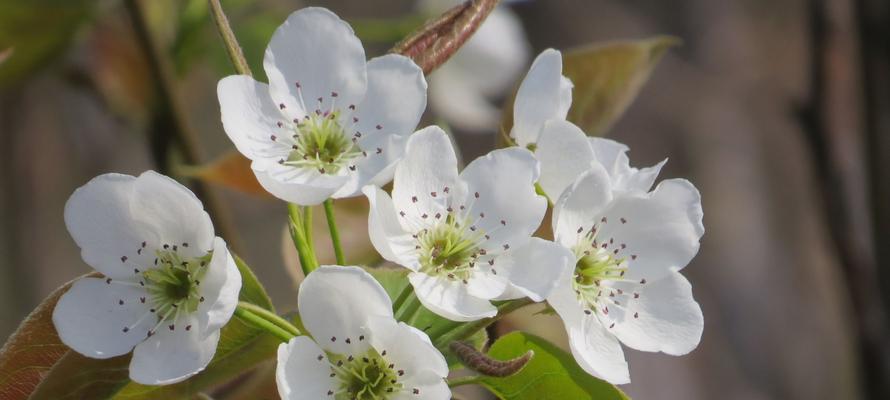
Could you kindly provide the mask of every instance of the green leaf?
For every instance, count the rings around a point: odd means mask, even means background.
[[[58,299],[69,287],[70,283],[55,292],[38,307],[13,336],[0,353],[0,399],[107,399],[111,398],[126,399],[190,398],[202,390],[234,378],[253,366],[273,357],[280,341],[261,330],[233,318],[222,330],[215,357],[203,372],[182,383],[166,386],[144,386],[132,382],[127,378],[130,354],[103,360],[88,358],[69,350],[59,340],[51,321],[52,311]],[[242,287],[238,299],[272,310],[271,300],[252,272],[241,259],[235,256],[236,263],[242,276]]]
[[[0,49],[15,48],[15,54],[0,66],[0,86],[4,86],[18,80],[59,55],[72,39],[77,28],[88,19],[94,5],[99,2],[91,0],[72,0],[68,1],[40,0],[19,1],[15,0],[0,0]]]
[[[542,338],[522,332],[513,332],[498,339],[487,354],[494,359],[507,360],[523,355],[530,350],[534,351],[534,356],[521,371],[511,376],[502,378],[484,376],[480,378],[480,383],[501,399],[508,400],[570,399],[613,400],[626,400],[630,398],[616,387],[602,380],[590,376],[578,366],[572,356]]]
[[[666,51],[679,43],[678,39],[668,36],[659,36],[643,40],[615,42],[595,45],[565,52],[563,58],[563,72],[574,84],[572,106],[566,118],[577,125],[590,136],[602,136],[624,112],[634,99]]]

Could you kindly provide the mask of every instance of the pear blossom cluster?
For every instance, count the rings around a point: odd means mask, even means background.
[[[510,135],[516,146],[495,150],[461,167],[450,136],[437,125],[417,129],[426,108],[427,84],[422,70],[408,57],[390,54],[366,60],[364,48],[348,24],[324,8],[306,8],[293,13],[275,32],[263,58],[268,84],[244,75],[226,76],[217,85],[223,128],[239,152],[251,160],[251,168],[261,185],[279,200],[310,207],[331,199],[364,195],[370,206],[368,225],[370,240],[382,258],[407,270],[406,281],[422,307],[444,319],[462,323],[498,317],[498,305],[518,299],[549,305],[563,321],[574,360],[589,374],[619,385],[631,381],[622,347],[681,356],[699,345],[704,320],[688,280],[679,273],[697,253],[703,232],[700,192],[685,179],[655,180],[665,162],[646,168],[631,167],[626,146],[613,140],[590,137],[565,118],[572,102],[572,82],[562,74],[562,55],[548,48],[535,59],[516,93]],[[224,328],[238,307],[241,275],[224,241],[214,235],[213,226],[198,197],[171,178],[149,171],[137,176],[102,174],[74,192],[65,207],[65,222],[85,261],[99,273],[76,281],[55,307],[53,321],[62,341],[77,352],[92,358],[109,358],[132,352],[129,377],[136,382],[155,385],[178,383],[204,370],[212,360]],[[426,332],[394,317],[393,300],[373,276],[360,267],[331,265],[313,270],[300,285],[297,300],[302,333],[279,345],[276,384],[283,399],[450,399],[448,362]],[[552,240],[536,236],[550,207]]]

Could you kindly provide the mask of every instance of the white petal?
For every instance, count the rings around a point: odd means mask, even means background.
[[[626,193],[616,197],[613,202],[601,215],[608,222],[598,224],[599,231],[597,237],[601,243],[614,240],[614,247],[619,250],[617,256],[626,258],[628,267],[625,279],[655,281],[671,272],[683,269],[696,254],[699,248],[699,239],[704,233],[700,195],[696,188],[686,180],[678,179],[670,179],[660,183],[652,193],[645,195],[635,195]],[[627,245],[618,249],[619,244]]]
[[[395,369],[405,370],[404,379],[410,380],[412,376],[423,371],[430,371],[436,374],[441,379],[448,375],[449,369],[445,358],[432,344],[427,334],[402,322],[398,322],[391,318],[368,318],[366,330],[369,334],[371,345],[380,353],[386,351],[386,360],[396,365]]]
[[[285,130],[291,129],[289,124],[279,129],[278,123],[286,123],[285,117],[270,97],[268,85],[257,81],[251,77],[243,75],[231,75],[220,80],[217,87],[217,91],[224,130],[240,152],[249,159],[287,157],[291,149],[279,145],[271,140],[272,134],[281,136],[292,133]]]
[[[509,288],[510,284],[506,276],[501,276],[499,272],[491,272],[495,268],[483,262],[478,262],[474,268],[470,277],[465,285],[469,295],[481,299],[489,300],[498,298]]]
[[[146,297],[148,293],[140,288],[113,283],[108,285],[104,279],[94,278],[83,278],[74,283],[71,287],[59,300],[53,311],[53,322],[62,342],[79,353],[92,358],[108,358],[128,353],[137,344],[146,338],[146,334],[155,322],[154,314],[150,314],[148,305],[139,301],[140,297]],[[127,332],[122,331],[129,326]]]
[[[615,190],[634,191],[640,193],[648,192],[652,187],[661,169],[667,163],[667,158],[654,166],[646,168],[638,169],[630,166],[629,161],[626,154],[620,154],[616,162],[614,172],[612,173]]]
[[[200,281],[200,294],[206,299],[199,306],[196,314],[203,331],[208,333],[222,328],[230,319],[237,305],[239,293],[242,285],[242,279],[234,260],[229,252],[223,239],[217,237],[214,241],[214,254],[207,266],[207,270]]]
[[[531,143],[537,142],[540,131],[545,121],[553,119],[564,120],[571,103],[571,82],[562,75],[562,59],[560,51],[547,49],[540,54],[534,61],[518,90],[514,104],[514,123],[510,134],[520,146],[524,147]]]
[[[339,385],[337,378],[330,377],[330,366],[323,350],[311,339],[305,336],[292,338],[288,343],[279,345],[277,353],[276,380],[279,394],[283,400],[312,400],[329,398],[328,392],[337,389]],[[320,361],[319,356],[323,357]]]
[[[408,276],[418,298],[427,309],[443,317],[456,321],[472,321],[488,317],[494,317],[497,313],[497,309],[487,300],[478,298],[471,295],[463,283],[430,276],[424,273],[414,272]]]
[[[429,126],[414,133],[408,140],[405,155],[396,168],[392,196],[396,209],[407,214],[407,220],[420,222],[423,214],[433,215],[437,212],[443,213],[447,207],[446,203],[445,188],[454,196],[459,192],[458,183],[457,158],[450,140],[445,132],[437,126]],[[415,226],[403,221],[403,226],[412,231],[420,230]]]
[[[512,296],[502,297],[500,299],[527,297],[535,301],[541,301],[549,295],[558,283],[559,278],[563,276],[566,269],[573,267],[574,257],[571,251],[556,243],[538,238],[532,238],[528,243],[516,249],[506,252],[497,258],[495,265],[499,276],[505,276],[516,290]]]
[[[298,295],[298,307],[303,324],[312,336],[318,340],[320,346],[337,354],[358,354],[367,347],[367,342],[356,340],[363,332],[361,328],[369,317],[392,317],[392,303],[386,292],[372,276],[359,267],[323,266],[308,275],[301,285]]]
[[[146,171],[136,179],[130,205],[132,217],[151,227],[152,231],[157,233],[162,243],[176,244],[189,243],[189,247],[180,247],[180,254],[195,256],[202,256],[213,247],[214,231],[209,215],[204,211],[201,201],[187,188],[171,178],[152,171]]]
[[[306,206],[321,204],[347,182],[348,177],[344,175],[332,175],[322,174],[316,171],[283,166],[267,166],[267,171],[257,169],[255,161],[252,167],[259,183],[270,193],[274,196],[285,201]]]
[[[164,324],[150,337],[135,347],[130,365],[130,379],[138,383],[150,385],[165,385],[182,381],[202,371],[212,359],[215,354],[220,335],[220,330],[202,331],[194,319],[183,317],[176,321],[173,331]],[[194,324],[189,330],[184,329],[190,324]]]
[[[541,164],[541,174],[540,185],[550,199],[558,199],[564,190],[582,173],[588,170],[596,158],[594,151],[584,133],[576,126],[570,122],[561,120],[552,120],[545,123],[538,141],[535,153]]]
[[[383,186],[392,181],[396,166],[403,154],[409,136],[389,135],[379,136],[379,141],[369,144],[366,151],[369,156],[358,158],[354,165],[357,169],[348,174],[346,182],[330,197],[337,198],[347,198],[359,195],[362,187],[368,185]],[[376,149],[383,150],[378,154]]]
[[[599,219],[604,209],[609,205],[613,198],[610,181],[608,174],[598,163],[592,163],[590,169],[577,178],[571,187],[567,188],[554,206],[552,220],[552,224],[556,241],[569,249],[575,245],[580,237],[586,234],[595,224],[600,225]]]
[[[406,398],[441,399],[446,400],[450,398],[450,392],[444,379],[448,375],[449,369],[446,361],[442,354],[434,347],[425,333],[404,323],[396,321],[390,318],[375,318],[369,320],[367,328],[372,345],[379,353],[386,351],[385,361],[394,364],[394,369],[404,371],[403,375],[398,378],[403,387],[401,394],[387,398]],[[413,394],[415,389],[419,391],[417,395]]]
[[[291,118],[303,117],[293,111],[302,109],[311,112],[316,109],[329,110],[333,101],[344,107],[349,104],[358,104],[364,95],[367,83],[365,54],[361,43],[349,25],[327,9],[308,7],[294,12],[275,32],[265,52],[264,67],[269,80],[271,97],[278,103],[286,106],[285,110]],[[323,99],[320,105],[317,98]],[[297,90],[297,82],[301,88]]]
[[[404,230],[398,219],[399,217],[395,210],[393,202],[387,193],[378,187],[374,186],[366,186],[363,190],[369,201],[370,207],[368,220],[369,234],[372,244],[381,256],[390,261],[413,270],[420,268],[415,248],[415,242],[410,233]]]
[[[628,367],[619,342],[600,322],[595,315],[586,315],[577,299],[571,284],[571,270],[562,277],[559,285],[547,300],[562,319],[569,337],[569,343],[573,356],[578,363],[587,373],[615,384],[621,384],[630,382]]]
[[[680,273],[672,272],[661,279],[644,285],[636,285],[635,289],[641,296],[628,304],[624,320],[617,323],[612,331],[625,345],[644,351],[659,351],[674,355],[687,354],[695,348],[700,341],[703,329],[703,315],[700,307],[693,297],[690,283]]]
[[[350,181],[334,195],[338,198],[355,196],[359,194],[362,187],[368,184],[383,186],[391,180],[394,170],[394,164],[403,156],[407,138],[415,129],[426,106],[426,97],[427,85],[422,70],[409,58],[395,54],[389,54],[369,60],[367,67],[368,79],[368,89],[363,101],[357,105],[355,116],[359,120],[352,129],[363,134],[356,143],[369,154],[356,164],[356,172],[350,175]]]
[[[412,376],[410,380],[405,381],[406,386],[403,391],[391,397],[392,400],[415,400],[419,398],[433,400],[448,400],[452,398],[450,389],[444,379],[432,372],[427,370]],[[418,394],[413,394],[413,389],[418,389]]]
[[[81,256],[85,262],[103,274],[116,279],[135,280],[131,266],[125,265],[120,261],[122,256],[131,256],[143,241],[158,243],[158,234],[147,225],[135,220],[131,215],[130,204],[134,189],[136,178],[128,175],[114,174],[104,174],[93,179],[73,193],[65,205],[64,217],[67,228],[75,242],[81,249]]]
[[[539,175],[538,163],[533,154],[527,150],[515,147],[493,151],[471,162],[460,175],[460,179],[467,184],[467,198],[464,203],[479,230],[491,236],[484,245],[488,251],[503,249],[505,245],[509,247],[521,246],[539,227],[547,208],[546,199],[535,192],[534,184]]]
[[[624,154],[630,149],[625,144],[609,139],[597,137],[588,137],[589,142],[595,154],[595,158],[600,162],[611,175],[615,169],[616,162],[620,154]]]

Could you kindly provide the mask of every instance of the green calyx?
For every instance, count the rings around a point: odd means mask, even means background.
[[[417,234],[419,257],[422,272],[432,275],[444,276],[454,280],[467,280],[474,265],[476,257],[480,251],[478,244],[482,235],[475,232],[475,228],[469,227],[465,224],[461,224],[450,214],[443,222],[430,229],[425,230]]]
[[[206,272],[206,267],[212,257],[212,251],[201,257],[185,260],[176,251],[160,250],[156,254],[157,259],[156,266],[142,272],[145,285],[150,293],[154,311],[160,320],[174,320],[178,314],[195,312],[200,304],[204,299],[199,292],[200,282]]]
[[[337,400],[376,400],[385,399],[402,390],[402,385],[397,379],[404,374],[404,371],[396,370],[393,364],[386,361],[384,351],[382,355],[371,347],[364,355],[358,357],[329,355],[332,371],[341,383],[333,398]]]
[[[336,174],[343,168],[348,166],[349,162],[363,153],[354,143],[355,139],[348,136],[339,121],[339,111],[323,114],[312,114],[297,124],[292,150],[287,159],[281,162],[285,165],[316,169],[323,174]]]

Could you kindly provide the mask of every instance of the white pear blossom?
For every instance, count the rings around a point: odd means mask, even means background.
[[[625,145],[609,139],[588,136],[578,127],[565,119],[572,102],[572,82],[562,74],[562,59],[560,51],[548,48],[536,58],[519,88],[514,105],[514,124],[510,135],[520,146],[534,149],[536,158],[541,162],[541,173],[540,184],[545,193],[555,200],[582,173],[588,170],[593,162],[598,162],[605,167],[612,180],[613,187],[617,189],[635,189],[648,191],[666,160],[652,167],[639,170],[630,166],[626,153],[629,149]]]
[[[306,8],[295,12],[276,30],[265,53],[264,67],[269,80],[268,85],[243,75],[228,76],[218,83],[218,94],[225,131],[241,153],[252,160],[251,167],[263,187],[278,198],[301,205],[315,205],[330,197],[340,198],[358,195],[365,184],[382,185],[391,181],[394,165],[403,153],[406,139],[414,130],[426,105],[426,83],[421,69],[411,60],[401,55],[389,54],[366,61],[363,47],[349,25],[324,8]]]
[[[591,374],[617,384],[630,382],[629,373],[619,342],[638,350],[680,355],[690,352],[699,343],[703,328],[703,316],[700,308],[693,298],[690,284],[679,272],[697,253],[704,230],[699,191],[689,182],[682,179],[666,179],[649,192],[655,176],[647,171],[630,171],[613,177],[600,163],[595,162],[566,189],[554,207],[553,226],[556,242],[575,253],[575,267],[566,271],[547,301],[561,317],[567,330],[572,353],[582,368]]]
[[[392,197],[377,187],[368,186],[363,189],[370,202],[369,230],[372,243],[384,258],[410,269],[409,279],[421,303],[432,312],[456,321],[468,321],[496,315],[497,310],[489,300],[525,297],[540,301],[550,293],[558,278],[571,262],[571,253],[555,243],[531,237],[540,224],[546,209],[546,200],[535,193],[534,184],[539,175],[537,162],[528,150],[517,148],[496,150],[472,162],[458,175],[456,154],[446,134],[439,127],[431,126],[417,132],[409,139],[405,157],[396,168]]]
[[[114,173],[98,176],[72,194],[65,207],[65,222],[85,261],[104,276],[100,278],[87,277],[76,281],[59,300],[53,312],[53,321],[63,343],[85,356],[104,359],[133,352],[129,370],[131,380],[145,384],[169,384],[181,381],[203,370],[215,354],[221,327],[228,322],[236,307],[241,286],[241,276],[222,239],[214,236],[213,226],[201,203],[191,191],[168,177],[149,170],[138,177]]]
[[[451,393],[444,379],[448,374],[448,366],[442,354],[433,346],[425,333],[394,319],[391,301],[386,292],[372,276],[358,267],[323,266],[307,276],[301,285],[298,297],[298,308],[304,326],[314,340],[306,336],[299,336],[279,346],[276,379],[280,396],[286,400],[342,399],[347,400],[424,399],[450,399]]]
[[[503,1],[499,6],[495,7],[473,35],[448,61],[430,74],[430,104],[434,111],[455,127],[472,132],[486,132],[496,126],[500,116],[500,108],[494,102],[511,89],[521,73],[529,58],[530,50],[520,19]],[[419,0],[419,7],[422,12],[431,15],[438,15],[450,8],[459,5],[461,0]]]

